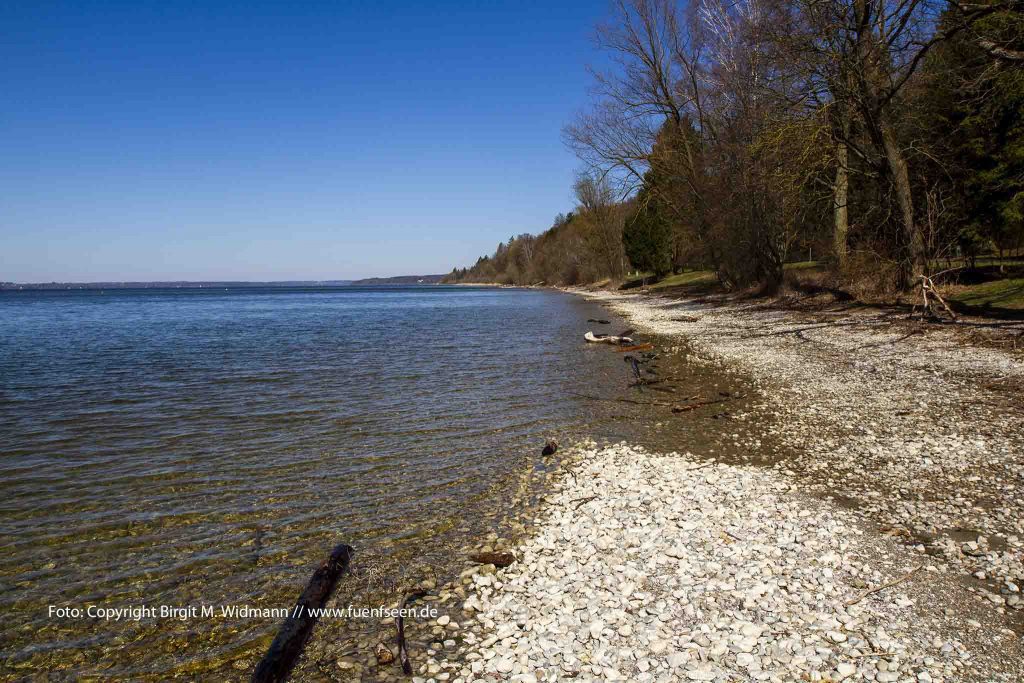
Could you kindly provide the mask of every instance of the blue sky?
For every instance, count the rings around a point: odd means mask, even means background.
[[[588,102],[588,67],[601,59],[592,41],[594,26],[608,12],[604,2],[290,2],[268,3],[108,2],[49,3],[42,0],[0,4],[0,87],[0,281],[335,279],[379,275],[438,272],[470,263],[512,234],[546,229],[555,214],[572,208],[571,180],[578,163],[561,142],[560,129]]]

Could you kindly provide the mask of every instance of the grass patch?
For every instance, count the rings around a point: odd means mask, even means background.
[[[785,263],[783,266],[784,271],[791,271],[812,269],[821,268],[826,264],[822,261],[803,261],[799,262]]]
[[[658,290],[665,290],[675,288],[684,288],[705,290],[719,283],[713,270],[695,270],[667,276],[660,280],[655,280],[652,273],[641,273],[639,277],[635,276],[623,282],[620,289],[625,290],[635,289]]]
[[[1011,278],[967,286],[950,286],[947,298],[960,304],[973,307],[998,308],[1016,310],[1024,310],[1024,278]]]
[[[649,289],[654,290],[676,287],[712,284],[718,282],[713,270],[705,270],[703,271],[691,271],[669,276],[655,283],[649,285]]]

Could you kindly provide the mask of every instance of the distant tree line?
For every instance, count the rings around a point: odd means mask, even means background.
[[[566,284],[622,279],[630,269],[662,275],[689,268],[711,269],[725,287],[779,286],[785,263],[812,253],[827,261],[830,275],[839,285],[891,291],[907,288],[920,275],[971,262],[980,254],[1020,251],[1024,236],[1024,0],[986,0],[971,3],[934,0],[704,0],[684,4],[664,0],[620,0],[611,23],[598,27],[599,44],[611,54],[615,68],[595,75],[596,103],[563,131],[565,139],[584,164],[575,186],[577,207],[539,235],[515,236],[470,268],[451,272],[448,281]]]

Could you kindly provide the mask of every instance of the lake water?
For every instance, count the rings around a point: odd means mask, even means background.
[[[419,566],[445,577],[465,566],[456,550],[491,527],[494,513],[518,472],[538,465],[540,448],[548,437],[627,437],[635,424],[628,405],[592,402],[574,395],[628,391],[629,369],[619,354],[581,342],[584,330],[615,331],[622,321],[595,327],[587,318],[609,318],[608,312],[579,298],[553,291],[441,287],[266,288],[0,292],[0,611],[0,677],[87,676],[158,680],[177,674],[216,679],[245,678],[279,624],[280,619],[143,619],[116,621],[52,616],[49,607],[199,605],[291,606],[312,570],[337,542],[357,547],[357,563],[384,578]]]

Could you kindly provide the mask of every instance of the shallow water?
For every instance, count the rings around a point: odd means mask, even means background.
[[[579,342],[579,335],[600,309],[574,297],[548,291],[433,287],[391,288],[58,291],[6,292],[0,296],[0,605],[0,671],[25,674],[60,671],[134,677],[217,670],[265,645],[278,620],[148,619],[115,622],[51,616],[49,607],[226,604],[289,605],[313,567],[336,542],[347,541],[388,567],[414,555],[422,563],[442,562],[470,508],[550,435],[578,428],[589,418],[565,392],[583,369],[590,379],[622,368]]]
[[[368,604],[393,589],[404,575],[450,577],[465,565],[457,551],[492,529],[523,472],[543,465],[538,453],[546,438],[628,440],[661,449],[730,444],[720,425],[696,414],[677,415],[618,400],[675,401],[692,391],[712,392],[720,379],[711,374],[686,375],[685,353],[660,357],[647,366],[672,377],[675,394],[630,387],[632,370],[612,348],[582,343],[584,330],[619,331],[623,323],[593,302],[553,291],[450,287],[319,288],[315,289],[144,290],[7,292],[0,295],[0,605],[0,675],[108,676],[156,680],[176,674],[244,678],[275,632],[281,619],[199,616],[111,620],[54,616],[49,607],[229,606],[290,607],[313,569],[339,541],[357,547],[357,580],[349,579],[344,591]],[[587,323],[588,317],[611,320],[610,326]]]

